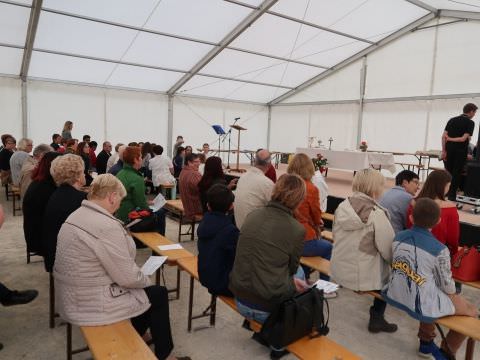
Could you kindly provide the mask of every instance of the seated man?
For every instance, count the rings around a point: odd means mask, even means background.
[[[184,208],[184,215],[187,219],[191,219],[196,215],[203,214],[203,210],[201,205],[199,187],[198,189],[198,184],[202,176],[198,170],[200,163],[198,155],[193,153],[187,155],[185,158],[185,164],[179,176],[179,187],[181,196],[181,200]]]
[[[127,146],[123,145],[120,145],[118,149],[118,161],[106,172],[110,173],[115,176],[123,169],[123,164],[124,166],[123,159],[123,154]]]
[[[236,191],[236,201],[234,211],[235,220],[238,228],[240,229],[249,213],[256,209],[267,205],[270,200],[274,184],[272,180],[265,176],[271,164],[270,153],[266,150],[263,149],[258,151],[255,156],[254,167],[250,168],[238,181]]]
[[[409,170],[403,170],[395,177],[395,186],[389,190],[385,192],[379,202],[381,206],[387,209],[390,216],[390,221],[394,230],[395,234],[406,229],[406,216],[408,207],[411,201],[419,189],[419,176],[415,173]]]
[[[215,184],[207,191],[207,202],[208,212],[205,213],[202,221],[199,226],[197,231],[198,237],[198,270],[200,283],[207,288],[211,294],[217,295],[234,296],[228,288],[229,280],[229,276],[233,266],[239,233],[238,229],[234,224],[230,212],[233,208],[234,195],[228,187],[222,184]]]
[[[464,298],[457,294],[450,268],[450,256],[448,248],[434,237],[431,232],[431,228],[438,224],[440,219],[440,208],[434,200],[427,198],[420,198],[416,202],[413,212],[412,220],[414,225],[411,229],[403,231],[397,234],[393,243],[393,253],[392,270],[389,282],[384,288],[382,293],[386,301],[406,312],[411,316],[420,321],[418,336],[420,340],[419,355],[437,360],[454,358],[455,354],[465,339],[463,335],[452,330],[447,335],[440,349],[434,344],[435,332],[434,320],[449,315],[463,315],[477,317],[478,312],[474,305],[467,302]]]
[[[152,178],[153,186],[157,187],[163,184],[175,184],[175,179],[173,175],[174,171],[172,160],[167,156],[163,154],[164,149],[161,145],[156,145],[151,149],[156,156],[149,160],[148,166],[152,173]]]

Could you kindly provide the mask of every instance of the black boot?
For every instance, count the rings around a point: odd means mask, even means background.
[[[368,327],[368,331],[372,333],[376,333],[383,332],[391,333],[396,332],[398,328],[396,324],[391,324],[386,321],[383,314],[376,313],[373,308],[372,306],[370,309],[370,318]]]

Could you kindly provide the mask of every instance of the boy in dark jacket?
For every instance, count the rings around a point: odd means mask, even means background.
[[[211,294],[217,295],[234,296],[228,288],[229,280],[229,275],[232,269],[234,261],[239,232],[238,228],[234,225],[232,216],[228,213],[233,207],[234,196],[231,190],[222,184],[215,184],[207,191],[207,202],[208,212],[205,213],[202,221],[199,226],[197,231],[198,237],[198,271],[201,284],[207,288]]]

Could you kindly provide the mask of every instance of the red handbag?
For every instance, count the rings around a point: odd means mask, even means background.
[[[459,250],[454,256],[452,263],[452,272],[453,278],[458,280],[471,282],[480,280],[480,253],[476,247],[468,247],[464,247],[459,249]]]

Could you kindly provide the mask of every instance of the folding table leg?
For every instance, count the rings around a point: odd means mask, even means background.
[[[187,328],[188,332],[191,332],[192,324],[193,301],[194,287],[194,280],[195,280],[193,276],[191,276],[190,279],[189,299],[188,312],[188,324]]]
[[[181,278],[180,271],[180,267],[177,266],[177,276],[176,293],[176,299],[179,299],[180,295],[180,276]]]
[[[216,314],[216,305],[217,297],[216,295],[212,295],[211,299],[210,312],[210,324],[211,326],[215,326]]]

